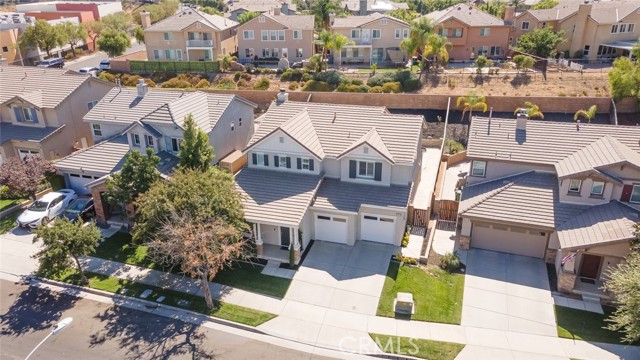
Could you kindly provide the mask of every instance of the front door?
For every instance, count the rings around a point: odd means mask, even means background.
[[[580,269],[580,276],[586,278],[597,279],[598,271],[599,270],[601,257],[595,255],[583,254],[582,261]]]
[[[282,247],[289,247],[290,243],[290,228],[286,227],[280,227],[280,243]]]

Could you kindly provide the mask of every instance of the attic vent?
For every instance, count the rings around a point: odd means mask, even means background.
[[[279,137],[279,141],[280,143],[284,143],[284,137]]]
[[[369,150],[369,149],[368,147],[364,147],[363,149],[363,153],[366,154],[368,154]]]

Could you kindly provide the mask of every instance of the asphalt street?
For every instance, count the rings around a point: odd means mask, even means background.
[[[109,58],[105,52],[99,51],[83,59],[82,58],[78,61],[72,61],[63,68],[76,71],[84,67],[98,67],[101,60]],[[139,44],[134,40],[132,43],[132,47],[128,48],[125,52],[125,54],[129,54],[135,52],[146,49],[144,44]]]
[[[73,317],[71,325],[49,338],[30,359],[66,360],[77,359],[269,359],[327,359],[316,355],[289,349],[245,337],[147,313],[71,296],[0,279],[0,359],[23,359],[40,341],[46,337],[58,321],[67,317]]]

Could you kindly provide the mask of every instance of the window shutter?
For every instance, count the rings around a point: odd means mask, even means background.
[[[620,201],[625,202],[629,202],[633,189],[633,185],[624,185],[623,188],[621,196]]]
[[[23,121],[21,110],[19,107],[13,107],[16,119],[16,121],[21,122]]]
[[[31,110],[32,119],[34,123],[38,123],[38,121],[37,112],[35,108],[31,108],[30,110]]]
[[[377,181],[381,181],[382,165],[382,163],[378,162],[375,163],[375,167],[374,180]]]
[[[274,157],[274,165],[275,167],[279,167],[279,158],[276,154]]]
[[[253,165],[257,165],[257,155],[256,153],[252,153],[252,161]]]
[[[295,159],[297,160],[297,168],[298,170],[302,169],[302,159],[300,158]]]
[[[354,160],[350,160],[349,163],[349,178],[356,178],[356,172],[357,162]]]
[[[286,166],[287,168],[291,168],[291,159],[290,157],[286,157]]]
[[[314,171],[314,161],[315,160],[311,159],[309,161],[309,169],[310,171]]]
[[[264,159],[264,164],[265,166],[269,166],[269,162],[268,158],[269,159],[268,155],[264,154],[266,155],[263,155]]]

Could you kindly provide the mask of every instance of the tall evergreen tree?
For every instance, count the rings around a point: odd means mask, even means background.
[[[197,127],[192,115],[190,114],[186,116],[184,124],[184,134],[183,141],[181,145],[179,153],[180,161],[180,166],[183,167],[196,170],[205,171],[210,167],[211,162],[214,158],[213,147],[209,145],[209,140],[208,135]]]

